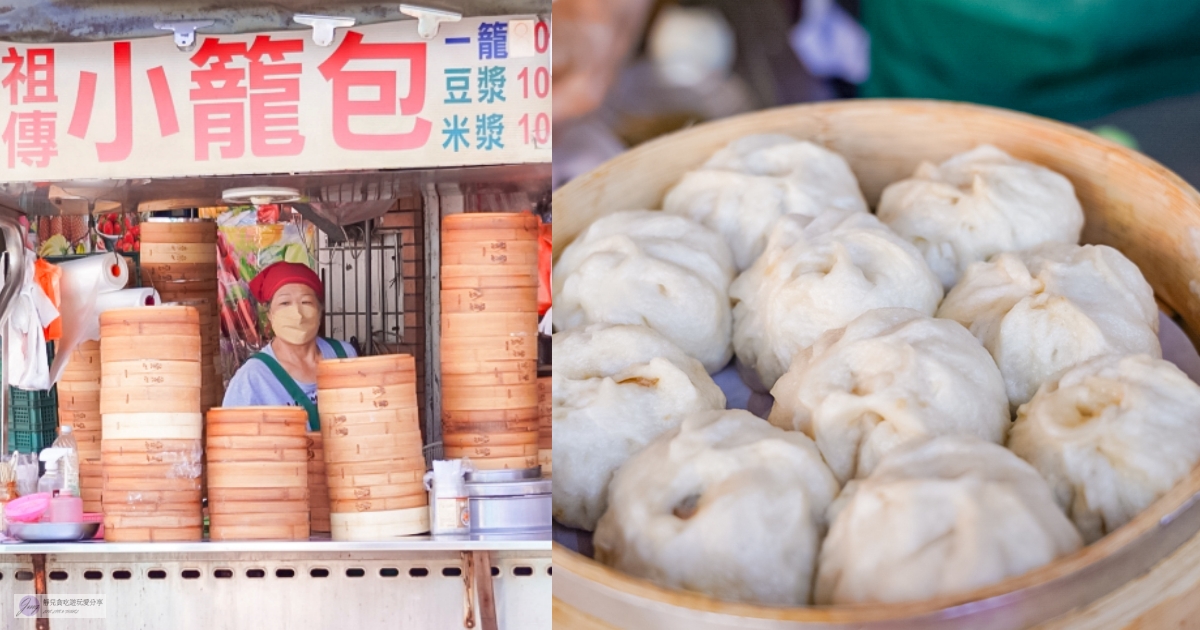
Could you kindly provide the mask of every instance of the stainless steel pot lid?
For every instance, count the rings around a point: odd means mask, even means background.
[[[552,480],[538,478],[507,482],[467,482],[466,487],[469,498],[494,497],[522,497],[534,495],[548,495],[552,493]]]
[[[479,470],[465,473],[465,479],[468,483],[473,482],[511,482],[535,479],[541,478],[541,465],[536,467],[524,469],[509,469]]]

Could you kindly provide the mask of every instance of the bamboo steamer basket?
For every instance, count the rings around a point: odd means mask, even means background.
[[[330,514],[332,536],[335,541],[377,541],[398,537],[425,533],[429,531],[429,511],[427,506],[384,511],[352,512],[342,513],[334,512]]]
[[[234,526],[227,525],[210,527],[210,539],[214,541],[259,540],[307,540],[310,536],[310,527],[306,525],[284,525],[280,526],[262,525]]]
[[[331,514],[338,513],[359,513],[380,512],[427,507],[428,503],[427,491],[424,495],[412,495],[404,497],[397,497],[341,500],[331,498],[330,502],[331,508]]]
[[[477,387],[488,387],[511,386],[530,384],[534,383],[534,378],[527,372],[494,372],[482,374],[443,374],[442,379],[443,387],[453,389]]]
[[[454,434],[471,435],[482,434],[523,433],[539,431],[538,421],[535,419],[525,420],[465,423],[459,422],[443,422],[444,434]]]
[[[527,426],[537,427],[539,419],[537,406],[527,408],[517,409],[478,411],[453,411],[444,409],[442,413],[444,426],[465,424],[470,425],[486,424],[493,425],[500,423],[507,424],[514,423],[518,426]]]
[[[542,475],[548,477],[552,476],[552,449],[540,448],[538,455],[538,463],[542,470]]]
[[[425,471],[412,467],[411,462],[407,464],[399,462],[409,468],[405,469],[396,466],[394,462],[383,462],[383,466],[376,466],[372,464],[364,466],[360,465],[331,464],[327,465],[327,480],[331,487],[367,487],[377,485],[389,485],[422,482]]]
[[[209,502],[283,502],[308,501],[311,496],[311,488],[304,486],[293,486],[289,487],[267,488],[209,488]]]
[[[141,239],[142,243],[216,243],[217,225],[212,221],[159,221],[151,220],[140,223]],[[149,210],[139,210],[144,212]]]
[[[160,244],[143,242],[141,248],[141,260],[148,263],[185,264],[215,264],[217,259],[217,253],[215,244],[182,244],[178,243]]]
[[[367,499],[378,499],[408,497],[418,497],[428,492],[423,482],[402,483],[387,485],[351,486],[338,486],[329,488],[329,496],[331,500],[337,501]]]
[[[351,412],[322,414],[321,421],[323,426],[327,423],[332,427],[352,426],[378,424],[409,423],[418,423],[419,413],[417,409],[387,409],[362,412]]]
[[[532,456],[536,457],[539,449],[537,443],[536,436],[525,444],[503,445],[488,444],[484,445],[460,446],[444,446],[445,455],[450,458],[469,458],[473,460],[484,458],[516,458]]]
[[[176,528],[117,528],[109,525],[106,518],[104,539],[108,542],[192,542],[202,540],[202,527]]]
[[[457,313],[489,313],[493,312],[510,313],[537,313],[536,288],[498,288],[476,289],[444,289],[440,291],[442,315]]]
[[[443,220],[442,239],[443,244],[461,242],[475,243],[482,242],[504,242],[530,240],[537,240],[538,236],[537,228],[525,229],[498,228],[492,229],[446,229],[445,216]]]
[[[203,416],[199,413],[187,413],[173,412],[169,413],[141,412],[132,413],[111,413],[103,415],[102,430],[105,440],[136,440],[143,439],[166,440],[200,440],[203,429]],[[198,407],[193,400],[193,407]]]
[[[451,376],[464,375],[502,374],[513,373],[527,376],[532,379],[536,377],[537,371],[536,359],[523,358],[517,359],[494,361],[442,362],[442,374]]]
[[[514,457],[487,457],[471,458],[472,463],[479,469],[487,470],[510,469],[519,470],[533,468],[537,466],[538,456],[535,454],[530,456]]]
[[[533,443],[537,444],[539,435],[538,431],[512,432],[505,431],[492,433],[482,432],[468,433],[455,431],[443,433],[443,444],[448,447],[469,447],[521,445]]]
[[[1200,257],[1190,236],[1200,227],[1200,195],[1176,175],[1145,156],[1072,126],[1004,110],[946,102],[893,100],[857,100],[776,109],[702,125],[637,147],[555,192],[554,252],[559,255],[594,219],[618,210],[660,207],[664,193],[685,174],[731,140],[754,133],[784,133],[823,145],[845,156],[872,206],[887,184],[910,176],[920,161],[938,162],[987,142],[1021,159],[1047,166],[1070,179],[1087,216],[1082,241],[1115,247],[1138,265],[1154,289],[1160,305],[1177,315],[1193,343],[1200,342],[1200,297],[1189,284],[1200,275]],[[606,567],[555,543],[554,614],[556,627],[583,628],[794,628],[967,628],[987,630],[1029,627],[1095,601],[1154,567],[1154,572],[1086,610],[1057,620],[1054,627],[1090,622],[1096,627],[1124,626],[1138,610],[1173,615],[1170,619],[1196,618],[1196,598],[1185,595],[1200,588],[1200,575],[1194,569],[1200,557],[1200,472],[1198,468],[1123,527],[1082,550],[1020,576],[970,592],[910,603],[863,606],[781,608],[732,603],[685,591],[667,589]],[[1146,579],[1160,590],[1141,586]]]

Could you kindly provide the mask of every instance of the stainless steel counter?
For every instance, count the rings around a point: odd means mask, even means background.
[[[333,541],[327,536],[314,536],[308,541],[164,542],[130,543],[109,543],[102,541],[86,541],[70,543],[0,543],[0,554],[116,554],[277,553],[407,552],[460,551],[550,551],[552,547],[550,532],[529,535],[479,535],[464,537],[411,536],[391,541],[367,542],[345,542]]]

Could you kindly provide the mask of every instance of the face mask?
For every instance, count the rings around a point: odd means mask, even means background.
[[[320,309],[313,305],[289,305],[273,311],[270,315],[270,320],[275,336],[292,345],[304,345],[313,341],[317,336],[320,323]]]

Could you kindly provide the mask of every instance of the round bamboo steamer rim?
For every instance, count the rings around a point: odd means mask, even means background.
[[[108,496],[109,491],[123,491],[152,492],[156,491],[177,492],[200,491],[200,478],[178,478],[162,479],[140,478],[126,478],[126,476],[104,476],[104,496]]]
[[[101,387],[101,383],[93,380],[79,381],[67,381],[63,380],[57,383],[58,391],[63,392],[79,392],[100,391]]]
[[[442,255],[467,256],[473,255],[486,256],[494,254],[507,254],[532,255],[536,257],[540,250],[539,241],[526,239],[509,241],[501,240],[484,240],[476,241],[463,241],[459,240],[443,243],[441,250]]]
[[[306,504],[300,511],[292,512],[248,513],[210,513],[210,526],[214,527],[237,526],[281,526],[308,525],[308,513]]]
[[[121,375],[107,374],[103,376],[100,382],[96,384],[97,388],[114,389],[123,389],[144,387],[186,388],[193,389],[202,388],[204,378],[193,369],[192,374],[180,373],[173,373]]]
[[[427,506],[378,512],[330,513],[331,536],[334,541],[382,541],[397,537],[427,533],[429,529],[429,510]]]
[[[416,445],[420,447],[422,443],[420,432],[414,426],[411,431],[381,435],[355,436],[342,436],[333,434],[332,430],[327,430],[323,447],[325,454],[363,448],[381,448],[385,447],[400,448]]]
[[[144,462],[128,464],[123,464],[118,461],[111,461],[113,457],[124,457],[108,455],[103,457],[102,477],[106,480],[118,478],[151,479],[199,479],[202,467],[200,460],[161,463]]]
[[[108,376],[126,377],[141,375],[159,375],[163,376],[180,375],[186,375],[190,376],[198,373],[202,375],[202,371],[197,369],[195,361],[166,361],[150,359],[141,359],[126,361],[105,361],[100,370],[101,378]]]
[[[506,336],[514,332],[537,334],[538,318],[537,313],[443,313],[441,319],[441,330],[443,335],[476,337],[485,336]]]
[[[501,399],[506,401],[516,399],[527,401],[526,407],[538,408],[538,396],[536,383],[532,382],[513,385],[484,386],[450,387],[443,386],[443,398],[458,399]]]
[[[536,359],[505,360],[478,362],[471,361],[463,362],[454,362],[442,361],[441,368],[443,376],[450,375],[471,375],[508,373],[527,374],[532,378],[536,378],[537,368]]]
[[[324,531],[312,529],[307,525],[281,526],[266,526],[260,525],[244,526],[210,525],[210,540],[217,541],[236,541],[307,540],[311,537],[310,531]]]
[[[202,517],[200,505],[196,503],[193,514],[181,514],[177,513],[165,515],[157,514],[117,513],[105,510],[104,521],[106,529],[110,527],[115,529],[124,528],[185,528],[202,526]]]
[[[484,297],[472,298],[469,294],[496,291],[506,291],[506,289],[489,289],[445,290],[441,291],[441,305],[443,314],[452,313],[537,313],[536,288],[512,289],[514,291],[529,291],[535,296],[532,300],[523,296],[511,299],[495,297]]]
[[[198,372],[201,359],[200,340],[198,335],[186,335],[164,336],[140,339],[120,337],[103,339],[104,349],[104,361],[185,361],[194,363]]]
[[[329,429],[331,438],[367,438],[377,436],[405,435],[409,436],[415,433],[419,440],[420,433],[415,423],[405,422],[346,425],[333,426]]]
[[[387,354],[374,356],[323,360],[318,363],[318,384],[323,375],[353,376],[362,373],[380,372],[385,373],[396,371],[415,371],[415,359],[412,355],[404,354]]]
[[[144,337],[179,336],[182,326],[176,323],[140,322],[131,323],[114,323],[102,325],[100,329],[102,339],[106,337]],[[102,348],[100,356],[104,357]]]
[[[383,460],[372,462],[354,462],[348,463],[326,462],[327,482],[331,485],[335,485],[344,480],[350,480],[367,475],[388,475],[389,483],[404,483],[423,479],[426,468],[424,457],[416,458]],[[353,483],[350,485],[363,485]]]
[[[489,276],[445,277],[441,278],[441,288],[450,290],[469,289],[518,288],[531,287],[536,289],[538,285],[537,274],[525,274],[521,275]]]
[[[528,212],[472,212],[447,215],[442,219],[442,229],[447,230],[478,229],[508,228],[536,229],[541,225],[536,216]]]
[[[428,492],[402,497],[377,498],[345,500],[337,500],[331,499],[330,504],[331,514],[353,512],[376,512],[423,507],[428,507]]]
[[[106,504],[102,502],[105,514],[124,515],[149,515],[182,516],[188,517],[201,512],[201,505],[199,501],[180,503],[114,503]]]
[[[252,423],[233,422],[213,424],[207,427],[207,436],[212,437],[251,437],[255,436],[283,438],[295,438],[299,437],[294,427],[278,423]]]
[[[326,449],[325,454],[326,465],[351,463],[360,462],[367,463],[394,460],[421,460],[422,447],[418,441],[402,446],[393,445],[379,446],[358,446],[342,449]]]
[[[445,447],[470,447],[523,445],[537,442],[539,438],[538,432],[468,433],[453,433],[443,431],[443,443]]]
[[[465,266],[483,265],[501,267],[514,267],[537,266],[539,262],[536,243],[526,242],[530,245],[527,252],[518,247],[496,250],[491,249],[484,244],[452,243],[447,244],[459,247],[443,248],[441,255],[442,265]]]
[[[307,487],[307,461],[300,462],[213,462],[208,466],[207,483],[209,488],[262,488]]]
[[[537,263],[497,265],[497,264],[459,265],[443,262],[441,269],[441,276],[444,280],[450,278],[523,278],[531,276],[535,278],[538,276]]]
[[[494,343],[490,344],[470,343],[459,341],[453,343],[443,337],[441,346],[442,366],[451,363],[482,363],[498,361],[526,360],[532,357],[536,360],[536,344],[515,343],[507,345]],[[470,338],[474,339],[491,339],[489,338]]]
[[[132,420],[132,417],[154,415],[152,414],[135,413],[131,414],[116,414],[106,415],[103,421],[103,433],[105,440],[201,440],[203,429],[202,421],[191,424],[170,424],[166,423],[158,424],[143,420]],[[184,416],[200,414],[161,414],[165,416]],[[130,419],[121,419],[125,417]]]
[[[411,409],[389,409],[354,412],[335,413],[323,412],[319,414],[322,428],[329,427],[350,426],[372,424],[411,423],[414,428],[419,427],[419,409],[409,408]]]
[[[441,235],[442,244],[461,242],[520,241],[536,241],[539,237],[537,228],[496,228],[474,229],[455,229],[447,230],[443,228]]]
[[[370,372],[359,375],[324,375],[318,378],[318,388],[328,390],[351,388],[369,388],[408,385],[415,385],[418,377],[414,371],[396,371],[394,372]]]
[[[202,456],[202,442],[198,439],[125,439],[107,438],[102,441],[101,447],[103,452],[121,454],[165,454],[173,455],[181,453],[188,454],[194,454],[198,458]]]
[[[318,392],[319,407],[334,415],[340,414],[393,409],[405,409],[416,410],[418,403],[415,391],[406,397],[392,396],[377,398],[371,398],[361,397],[357,400],[345,395],[334,394],[331,401],[324,399],[322,393]],[[350,390],[326,390],[326,392],[345,392]]]
[[[531,404],[531,397],[504,399],[496,397],[480,398],[469,398],[459,395],[444,395],[442,405],[444,410],[448,412],[463,411],[481,411],[525,408]]]
[[[201,492],[199,488],[193,490],[175,491],[116,490],[107,487],[103,492],[103,500],[106,505],[125,504],[142,504],[146,505],[173,504],[195,504],[199,507],[201,500]]]
[[[205,244],[201,245],[193,244],[157,244],[143,243],[141,249],[141,260],[150,263],[161,263],[178,264],[182,263],[199,264],[215,264],[217,260],[216,246]]]
[[[100,314],[100,326],[116,324],[126,324],[142,322],[172,323],[199,325],[199,312],[194,308],[182,306],[154,306],[125,309],[116,309],[107,311]]]
[[[471,461],[477,469],[485,470],[508,469],[525,469],[532,468],[537,466],[537,455],[536,456],[487,458],[481,457],[477,458],[473,457]]]
[[[480,422],[473,423],[443,422],[443,435],[452,435],[463,434],[467,435],[482,434],[522,433],[540,430],[536,420],[519,420],[518,421]]]
[[[200,451],[181,452],[137,453],[138,452],[123,453],[101,451],[101,458],[104,469],[118,476],[129,476],[122,467],[129,466],[137,466],[141,469],[151,465],[179,467],[179,472],[186,472],[190,469],[200,470],[203,459]],[[163,476],[189,476],[182,474],[169,474]],[[139,472],[135,475],[141,475],[145,473]]]
[[[210,487],[208,491],[208,497],[210,505],[215,502],[237,502],[260,503],[303,501],[309,501],[312,495],[308,486],[294,486],[290,487],[265,487],[229,488]]]
[[[207,447],[210,451],[216,449],[239,450],[298,450],[307,453],[307,445],[308,439],[295,436],[260,436],[256,435],[244,436],[217,436],[212,433],[210,424],[207,439]]]
[[[423,484],[424,471],[411,470],[407,471],[382,472],[367,474],[359,474],[340,476],[326,476],[323,486],[327,488],[366,488],[403,485],[415,487],[416,484]]]
[[[209,281],[217,279],[217,266],[213,264],[197,264],[193,266],[185,265],[149,265],[143,264],[142,270],[145,281],[148,285],[157,286],[162,283],[175,282]]]
[[[207,311],[212,306],[217,303],[218,279],[216,277],[209,279],[205,279],[160,281],[155,284],[155,288],[159,291],[160,295],[184,293],[212,293],[212,297],[199,298],[185,305],[197,307],[203,322],[205,317],[209,315]]]
[[[452,335],[444,336],[441,340],[440,347],[443,352],[467,350],[471,349],[508,350],[526,347],[536,343],[537,334],[536,327],[533,331],[509,330],[490,335],[468,335],[464,330]]]
[[[455,411],[443,410],[442,417],[444,427],[455,425],[471,425],[505,423],[519,423],[515,426],[521,426],[531,423],[533,427],[539,426],[539,416],[537,408],[532,406],[524,409],[508,409],[477,411]]]
[[[98,403],[96,409],[87,411],[66,411],[60,410],[59,417],[61,422],[99,422],[102,417],[98,409]]]
[[[66,391],[59,394],[60,409],[65,404],[68,410],[76,410],[81,408],[85,411],[89,411],[99,405],[100,391],[88,392],[72,392]]]
[[[329,486],[328,495],[331,501],[336,500],[350,500],[406,497],[418,495],[427,495],[428,491],[425,486],[423,481],[417,482],[383,485],[357,486]]]
[[[539,451],[536,437],[532,441],[524,444],[506,445],[447,446],[444,447],[444,453],[446,457],[456,459],[469,458],[473,460],[477,458],[502,458],[536,456]]]
[[[216,463],[237,462],[308,462],[308,452],[304,449],[223,449],[210,447],[206,452],[206,460],[210,467]]]
[[[305,438],[308,416],[302,408],[293,406],[265,406],[263,407],[219,407],[210,409],[207,415],[207,422],[210,427],[221,425],[238,424],[269,425],[280,428],[288,434],[298,438]]]
[[[139,225],[142,243],[153,242],[179,242],[202,243],[215,243],[217,235],[217,226],[215,221],[142,221]],[[139,212],[148,212],[160,209],[164,210],[177,208],[161,208],[152,206],[153,202],[145,202],[139,206]],[[212,204],[202,203],[198,200],[192,200],[187,203],[199,203],[199,206],[189,205],[185,207],[200,207]]]
[[[105,542],[187,542],[200,541],[202,537],[202,527],[178,528],[120,528],[112,527],[106,524],[104,538]]]
[[[136,426],[145,426],[153,428],[170,427],[203,427],[203,415],[199,413],[184,412],[170,413],[162,413],[148,412],[142,413],[134,412],[132,413],[102,413],[102,421],[105,431],[110,424],[114,426],[120,425],[129,427]],[[114,436],[112,439],[144,439],[142,438],[118,438]],[[192,438],[175,438],[179,439],[194,439]]]
[[[198,404],[200,388],[193,386],[155,385],[145,385],[130,387],[108,387],[103,389],[101,395],[102,414],[107,413],[103,410],[107,403],[122,406],[135,405],[142,402],[172,402],[174,406],[193,404]],[[185,410],[177,413],[186,413]]]
[[[526,372],[501,372],[488,374],[467,374],[463,375],[451,374],[442,374],[442,386],[453,389],[477,387],[498,387],[533,384],[533,378]]]

